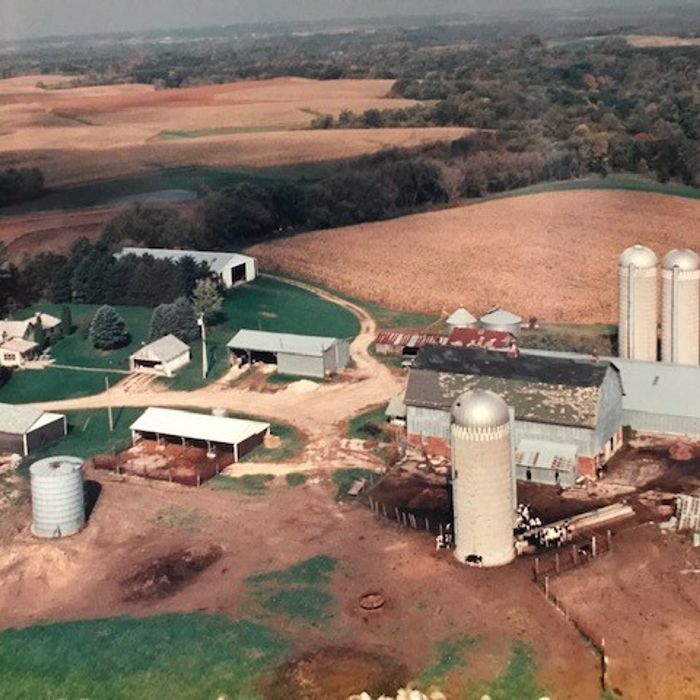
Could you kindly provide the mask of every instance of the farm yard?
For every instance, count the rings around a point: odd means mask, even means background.
[[[405,146],[458,137],[469,130],[462,128],[413,128],[348,130],[340,139],[337,133],[307,129],[318,114],[339,114],[344,108],[361,112],[370,108],[410,106],[414,101],[388,98],[393,80],[342,80],[316,81],[297,77],[158,91],[147,85],[124,85],[72,88],[56,88],[71,78],[34,75],[0,81],[0,114],[4,120],[0,140],[0,167],[40,164],[50,188],[103,179],[145,174],[157,167],[199,166],[217,168],[285,165],[346,158],[372,152],[391,146]],[[53,84],[53,90],[36,87],[39,81]]]
[[[641,242],[659,251],[695,245],[700,224],[700,202],[687,198],[619,190],[583,190],[549,192],[504,198],[387,221],[309,233],[249,248],[264,268],[305,277],[349,295],[363,298],[387,307],[427,313],[448,313],[463,304],[474,313],[483,313],[495,304],[526,317],[535,316],[546,322],[589,323],[613,322],[617,316],[616,258],[626,246]]]
[[[266,330],[312,334],[326,333],[343,338],[355,337],[359,324],[351,313],[305,290],[270,279],[264,278],[228,293],[224,299],[223,309],[224,320],[209,330],[208,345],[210,370],[206,382],[201,377],[201,343],[195,343],[192,352],[192,362],[171,380],[167,380],[167,386],[174,389],[193,389],[220,378],[228,368],[226,344],[237,330],[243,327]],[[128,368],[127,358],[146,340],[152,309],[144,307],[122,306],[116,308],[124,318],[131,333],[131,342],[125,347],[109,351],[98,351],[90,345],[87,336],[88,325],[97,307],[88,305],[71,305],[73,320],[77,327],[75,332],[59,341],[51,348],[51,355],[60,367],[14,372],[0,389],[0,401],[15,403],[58,400],[88,395],[104,391],[106,376],[112,385],[121,379]],[[61,316],[61,305],[40,305],[42,311]],[[161,380],[160,384],[165,391],[166,380]],[[32,309],[24,311],[28,316]]]

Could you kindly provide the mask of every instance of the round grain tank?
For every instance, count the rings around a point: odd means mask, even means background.
[[[480,564],[484,566],[499,566],[509,563],[515,556],[513,532],[515,507],[515,472],[513,458],[510,415],[507,404],[495,393],[484,390],[474,390],[461,395],[452,406],[452,489],[454,521],[455,555],[460,562]]]
[[[638,244],[628,248],[620,255],[618,263],[619,298],[619,331],[618,336],[619,356],[623,358],[651,361],[657,361],[658,351],[658,261],[656,254],[648,247]]]
[[[516,336],[520,333],[523,319],[519,316],[503,309],[497,308],[481,317],[479,321],[481,327],[486,330],[506,332]]]
[[[30,472],[32,511],[32,533],[39,537],[50,538],[70,536],[80,531],[85,523],[85,507],[83,477],[83,461],[77,457],[65,456],[57,456],[40,460],[31,465]]]
[[[662,360],[666,362],[695,365],[700,362],[700,258],[693,250],[683,249],[674,249],[667,254],[663,261],[662,280]]]
[[[463,307],[460,307],[449,316],[446,320],[446,324],[450,332],[456,329],[467,328],[476,328],[478,321],[468,310]]]

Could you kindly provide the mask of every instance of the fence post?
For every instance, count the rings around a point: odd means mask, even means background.
[[[606,533],[607,539],[607,544],[608,550],[609,552],[612,548],[612,533],[610,529],[608,529]]]
[[[560,572],[560,563],[559,552],[555,552],[555,570],[558,575]]]
[[[425,517],[425,526],[426,532],[430,532],[430,525],[429,521],[427,517]]]
[[[374,513],[374,505],[371,497],[368,496],[368,503],[371,511]]]
[[[539,579],[540,568],[539,565],[539,557],[535,557],[534,564],[535,577],[536,581]]]
[[[592,553],[592,557],[595,558],[597,553],[596,542],[596,537],[597,536],[593,535],[591,541]]]
[[[549,576],[545,576],[545,584],[544,582],[545,594],[546,597],[549,601]]]
[[[443,524],[441,523],[439,523],[439,534],[441,538],[442,539],[444,535],[443,528]]]
[[[574,567],[576,567],[578,563],[577,558],[578,560],[577,553],[577,547],[576,545],[572,545],[572,559]]]
[[[199,472],[197,475],[197,487],[199,488],[201,485],[201,478]]]
[[[398,507],[395,507],[394,510],[396,519],[399,523],[399,524],[401,523],[401,519],[400,514]]]

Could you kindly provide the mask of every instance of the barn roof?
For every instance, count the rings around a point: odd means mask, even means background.
[[[0,433],[6,433],[18,435],[23,435],[29,433],[34,428],[40,427],[46,423],[62,417],[60,414],[47,413],[40,409],[29,406],[0,403]]]
[[[205,262],[212,272],[219,274],[229,265],[239,265],[255,260],[251,257],[236,253],[170,249],[131,247],[125,247],[116,256],[134,255],[139,256],[149,255],[156,259],[167,259],[175,261],[185,257],[190,257],[197,263]]]
[[[597,423],[600,388],[607,373],[611,368],[610,363],[532,356],[509,358],[506,354],[467,348],[426,346],[420,350],[409,376],[406,398],[407,405],[447,410],[461,393],[478,388],[493,391],[503,398],[514,410],[516,419],[560,425],[593,428]]]
[[[448,344],[451,345],[465,347],[477,347],[487,349],[508,349],[514,340],[513,335],[505,331],[492,330],[473,328],[456,328],[449,334]]]
[[[185,353],[190,351],[190,347],[171,333],[151,343],[144,346],[132,354],[131,357],[138,360],[144,360],[162,362],[168,362],[177,358]]]
[[[238,444],[253,436],[270,429],[269,423],[203,414],[179,410],[154,407],[150,407],[129,427],[133,431],[181,437],[194,440],[204,440],[224,444]]]
[[[279,353],[320,357],[324,352],[337,343],[338,339],[330,337],[314,336],[241,329],[234,336],[228,343],[228,348],[259,352]]]
[[[443,345],[447,343],[447,337],[434,334],[421,334],[402,331],[384,330],[378,333],[374,342],[379,345],[387,345],[395,347],[421,347],[427,344],[434,344]]]

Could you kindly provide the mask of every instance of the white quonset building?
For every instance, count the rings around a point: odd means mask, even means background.
[[[326,337],[301,335],[286,333],[280,333],[242,329],[228,342],[229,356],[232,364],[241,363],[245,364],[259,361],[277,365],[278,372],[285,374],[321,378],[334,373],[348,365],[350,357],[348,340]]]
[[[269,423],[218,416],[171,409],[150,407],[130,427],[134,444],[143,439],[187,444],[204,448],[210,453],[216,449],[233,452],[235,463],[244,455],[262,443],[270,430]]]
[[[188,256],[198,263],[207,263],[211,272],[220,277],[224,287],[229,288],[255,280],[258,274],[257,258],[235,253],[151,248],[131,247],[124,247],[118,257],[129,255],[143,256],[148,255],[156,259],[164,259],[176,261]]]
[[[50,413],[30,406],[6,404],[2,403],[0,407],[0,452],[16,454],[27,456],[49,442],[59,439],[67,434],[67,423],[66,418],[63,414]]]
[[[135,372],[153,374],[166,377],[172,377],[180,369],[188,364],[191,360],[191,347],[173,335],[169,334],[141,348],[129,357],[130,371]]]

